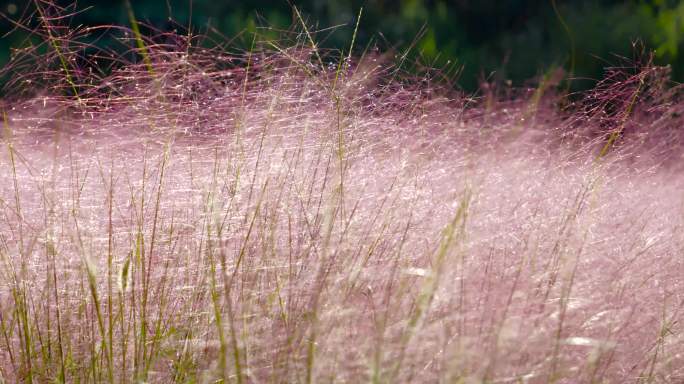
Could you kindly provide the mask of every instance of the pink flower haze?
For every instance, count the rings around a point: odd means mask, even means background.
[[[149,63],[123,65],[98,78],[84,70],[50,82],[55,87],[6,100],[3,143],[0,159],[0,261],[0,382],[301,382],[612,383],[633,382],[674,383],[684,381],[684,344],[681,319],[684,296],[684,204],[680,138],[684,105],[678,86],[666,85],[667,70],[650,66],[611,69],[595,89],[575,99],[543,87],[515,91],[502,87],[474,97],[450,90],[433,71],[416,79],[376,53],[328,64],[303,43],[240,54],[198,48],[188,51],[149,46]]]

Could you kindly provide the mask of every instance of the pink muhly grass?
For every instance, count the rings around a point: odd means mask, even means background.
[[[495,87],[485,100],[473,99],[441,87],[434,76],[415,79],[376,55],[328,63],[340,54],[313,51],[308,29],[291,43],[271,42],[241,54],[220,50],[144,42],[146,61],[114,66],[110,74],[67,68],[69,79],[43,81],[65,63],[53,52],[25,61],[41,63],[49,72],[21,70],[15,85],[27,93],[7,99],[0,169],[3,219],[0,223],[0,381],[125,382],[322,382],[675,382],[684,379],[684,343],[681,338],[683,258],[680,158],[681,90],[666,83],[664,70],[647,64],[635,71],[613,69],[598,87],[559,111],[559,98],[550,91],[534,97],[534,90],[509,96]],[[58,43],[66,53],[77,35]],[[20,83],[55,85],[44,90]]]

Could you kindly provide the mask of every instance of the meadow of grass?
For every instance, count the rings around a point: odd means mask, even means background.
[[[3,103],[3,146],[0,161],[0,382],[157,382],[253,382],[654,383],[684,382],[684,343],[682,335],[684,220],[681,133],[684,109],[678,86],[667,83],[667,69],[645,65],[611,69],[595,89],[570,99],[550,86],[523,91],[494,86],[477,98],[450,90],[438,71],[408,76],[401,70],[402,60],[368,52],[355,58],[345,52],[319,52],[304,21],[290,41],[256,41],[252,50],[240,53],[189,46],[188,36],[168,35],[162,44],[133,30],[132,46],[142,60],[116,65],[105,74],[71,58],[78,40],[45,27],[46,51],[30,50],[13,62],[15,94]]]

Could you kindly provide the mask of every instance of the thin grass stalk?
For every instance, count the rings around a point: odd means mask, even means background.
[[[455,214],[451,222],[444,229],[442,241],[436,254],[433,268],[430,275],[426,276],[425,281],[418,296],[413,310],[408,320],[400,341],[399,354],[394,364],[389,377],[389,382],[395,382],[398,376],[405,357],[406,350],[417,328],[426,315],[431,305],[437,290],[445,261],[454,241],[460,241],[461,237],[465,235],[465,226],[471,197],[468,189],[460,201]]]
[[[12,141],[12,133],[7,115],[3,110],[3,121],[6,145],[10,159],[16,214],[19,220],[18,229],[19,238],[18,249],[20,261],[20,277],[13,271],[14,283],[11,289],[13,298],[15,303],[15,314],[19,322],[19,328],[18,329],[21,342],[22,360],[22,364],[23,368],[26,372],[26,379],[28,384],[33,383],[33,367],[32,358],[33,354],[31,328],[29,321],[29,310],[26,293],[26,279],[28,278],[27,261],[24,252],[24,241],[23,222],[24,220],[22,212],[14,148]]]
[[[135,16],[130,0],[125,0],[125,4],[130,24],[133,31],[136,43],[148,72],[151,74],[154,74],[154,69],[148,51],[141,34],[138,22]]]
[[[152,260],[154,256],[154,251],[155,241],[157,237],[157,231],[163,184],[164,180],[164,175],[169,156],[168,142],[164,147],[161,163],[154,208],[149,250],[146,256],[147,260],[146,276],[144,280],[148,283],[147,288],[149,288],[149,283],[151,278]],[[146,356],[146,349],[143,349],[143,356],[145,368],[143,372],[143,377],[146,380],[151,361],[151,357]],[[146,305],[148,301],[149,289],[145,289],[143,292],[143,308],[146,312]]]
[[[49,20],[41,4],[41,0],[34,0],[35,4],[48,36],[48,40],[57,55],[60,62],[61,68],[64,72],[65,79],[71,88],[78,103],[81,104],[82,100],[80,96],[75,82],[71,74],[67,59],[62,52],[62,48],[60,45],[60,40],[53,35],[52,27],[49,23]]]
[[[86,271],[89,290],[93,301],[93,305],[96,316],[98,330],[101,341],[101,349],[104,353],[105,359],[107,366],[107,379],[110,384],[114,384],[112,350],[107,341],[109,336],[105,327],[97,284],[97,273],[95,264],[87,254],[83,242],[76,214],[74,210],[75,240],[81,255],[82,261]],[[97,363],[93,363],[94,370]],[[93,348],[95,343],[93,337]]]

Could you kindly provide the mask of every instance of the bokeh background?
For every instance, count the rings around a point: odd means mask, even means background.
[[[404,52],[411,45],[410,57],[438,67],[449,65],[463,68],[457,82],[464,89],[473,90],[485,79],[521,85],[561,66],[576,79],[572,83],[573,88],[586,88],[602,77],[603,69],[608,66],[625,64],[652,50],[657,64],[672,66],[673,79],[681,81],[684,77],[684,2],[663,0],[595,0],[591,1],[539,0],[438,0],[430,1],[408,0],[305,0],[294,1],[310,25],[321,28],[339,26],[318,34],[317,39],[322,46],[333,48],[348,48],[356,17],[362,6],[363,10],[356,46],[358,50],[373,46],[386,51]],[[229,38],[243,34],[232,42],[237,47],[248,44],[250,32],[259,31],[262,35],[277,37],[279,29],[286,29],[297,22],[288,0],[131,0],[137,19],[163,31],[188,25],[196,33],[220,33]],[[12,20],[24,20],[33,10],[32,0],[0,0],[0,33],[0,65],[7,63],[14,49],[33,43],[27,37],[27,32],[13,26]],[[99,1],[79,0],[75,9],[80,11],[71,20],[71,26],[110,24],[129,25],[124,0]],[[106,44],[106,38],[100,37],[97,44]],[[73,1],[57,1],[65,7]],[[179,25],[168,22],[171,16]]]

